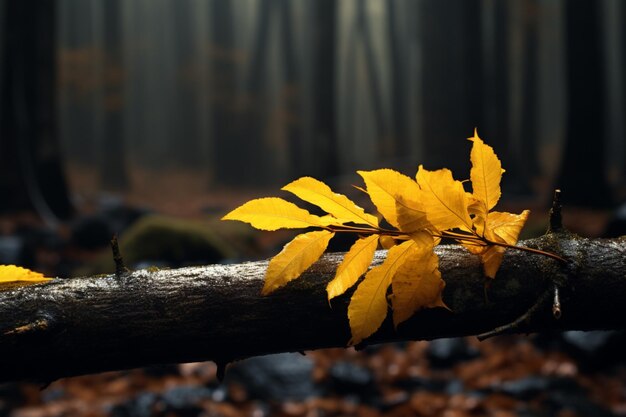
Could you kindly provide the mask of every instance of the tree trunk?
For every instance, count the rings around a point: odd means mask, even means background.
[[[562,167],[557,187],[563,189],[563,200],[565,204],[592,207],[607,207],[613,203],[608,183],[606,169],[606,136],[605,121],[606,103],[605,68],[601,42],[601,3],[593,0],[572,0],[566,2],[567,35],[568,105],[567,128]]]
[[[99,165],[98,169],[101,188],[111,191],[124,191],[129,188],[130,182],[126,162],[126,155],[124,143],[124,109],[125,103],[124,99],[125,79],[122,45],[122,4],[120,0],[109,0],[103,8],[102,24],[103,30],[102,55],[104,59],[103,66],[103,77],[101,81],[103,88],[104,122],[102,126]]]
[[[428,169],[444,165],[449,167],[453,172],[469,172],[469,164],[467,160],[459,157],[451,157],[449,150],[465,137],[470,137],[474,129],[483,125],[482,55],[480,2],[475,0],[431,0],[422,2],[422,13],[420,17],[423,58],[422,90],[423,94],[423,125],[422,134],[425,139],[425,160],[429,160]]]
[[[55,2],[26,1],[0,3],[3,10],[0,29],[3,33],[0,60],[0,111],[0,193],[5,197],[0,204],[0,211],[33,209],[47,222],[54,225],[58,218],[66,219],[73,213],[62,168],[56,120],[56,90]]]
[[[335,298],[329,307],[325,291],[326,284],[333,276],[343,254],[328,254],[298,279],[267,297],[260,296],[267,262],[259,262],[153,271],[141,270],[120,276],[57,279],[47,284],[23,287],[0,292],[0,381],[29,380],[47,382],[61,377],[157,364],[212,360],[223,366],[230,361],[269,353],[345,346],[350,337],[346,311],[350,294]],[[485,279],[477,257],[457,245],[439,246],[440,269],[446,282],[443,298],[451,311],[440,308],[423,310],[394,330],[389,318],[366,343],[437,338],[478,334],[513,321],[542,299],[546,302],[538,306],[528,320],[509,332],[530,332],[572,329],[623,329],[626,312],[626,272],[626,239],[590,240],[566,234],[550,234],[520,244],[558,253],[569,261],[565,266],[550,258],[515,250],[508,250],[496,279],[491,282],[485,299]],[[549,311],[553,285],[560,286],[562,317],[557,321]],[[377,252],[374,264],[382,262],[385,252]]]
[[[335,45],[337,41],[336,33],[337,3],[333,0],[317,0],[306,4],[312,8],[311,12],[314,23],[312,27],[313,79],[313,90],[314,98],[313,111],[314,141],[317,147],[315,154],[319,155],[317,163],[319,168],[317,176],[325,178],[335,176],[339,173],[339,165],[335,148],[337,139],[336,102],[335,98],[336,84],[336,49]]]

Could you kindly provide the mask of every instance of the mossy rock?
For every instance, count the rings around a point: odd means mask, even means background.
[[[119,242],[120,251],[126,265],[132,268],[141,263],[153,263],[170,267],[177,267],[196,264],[209,264],[222,262],[226,259],[232,259],[248,256],[255,251],[256,242],[249,228],[243,228],[236,224],[225,224],[217,219],[201,220],[192,220],[176,218],[159,215],[149,215],[139,220],[122,235]],[[111,254],[108,250],[97,260],[87,267],[78,271],[80,275],[90,275],[100,273],[112,273],[115,269]]]
[[[120,249],[126,263],[131,265],[146,261],[157,261],[169,264],[173,266],[180,266],[190,262],[217,263],[226,258],[231,258],[235,256],[235,249],[221,238],[204,222],[153,215],[145,217],[132,226],[123,236],[120,243]]]

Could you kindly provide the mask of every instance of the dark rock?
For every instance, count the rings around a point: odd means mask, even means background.
[[[145,215],[149,213],[147,210],[123,205],[122,202],[115,199],[114,200],[101,202],[100,209],[97,213],[78,218],[71,226],[71,241],[76,247],[92,250],[103,248],[108,246],[113,235],[120,235],[133,224]]]
[[[431,366],[435,368],[449,368],[459,362],[476,358],[480,353],[474,348],[468,345],[464,338],[445,338],[443,339],[437,339],[430,342],[426,353]]]
[[[89,250],[101,249],[109,245],[112,237],[114,233],[107,220],[103,215],[89,215],[78,219],[71,225],[71,243],[76,247]]]
[[[545,402],[545,406],[553,411],[552,416],[565,410],[571,410],[575,415],[582,416],[605,417],[616,417],[616,415],[604,407],[591,401],[590,399],[583,395],[561,391],[558,391],[549,393],[548,398]]]
[[[159,399],[158,394],[147,392],[139,395],[129,401],[122,404],[115,405],[110,411],[110,417],[151,417],[157,415],[156,413],[157,403]]]
[[[507,394],[517,399],[528,401],[546,393],[553,392],[564,392],[573,395],[585,396],[585,391],[574,379],[568,378],[559,378],[539,376],[534,375],[528,377],[517,379],[519,380],[507,381],[481,390],[481,394],[489,394],[495,392]]]
[[[172,415],[194,417],[202,413],[203,409],[199,403],[205,400],[212,400],[213,396],[213,391],[207,387],[199,386],[179,386],[171,389],[162,394],[160,401],[160,407],[163,411],[163,415]]]
[[[64,389],[60,387],[50,387],[43,390],[40,397],[42,402],[46,403],[58,400],[62,398],[65,394],[65,389]]]
[[[459,394],[464,392],[464,385],[462,381],[457,379],[453,379],[446,385],[445,390],[446,394],[451,395]]]
[[[102,211],[102,215],[107,221],[112,231],[116,234],[121,234],[144,216],[149,214],[151,212],[146,209],[121,205],[115,205],[106,208]]]
[[[248,400],[304,400],[316,394],[316,388],[312,379],[313,362],[309,358],[296,353],[284,353],[251,358],[233,364],[228,367],[225,378],[225,384],[236,383],[245,389]]]
[[[515,415],[518,417],[552,417],[555,415],[546,411],[531,408],[527,405],[524,405],[515,410]]]
[[[0,264],[8,264],[19,265],[23,264],[22,261],[25,243],[23,239],[19,237],[15,236],[0,236]]]
[[[24,404],[26,401],[24,394],[19,384],[13,383],[6,384],[0,384],[0,417],[3,417],[11,415],[12,410],[17,407]]]
[[[333,394],[344,395],[356,395],[362,402],[366,402],[376,396],[378,392],[372,372],[368,369],[362,366],[348,362],[342,361],[336,363],[330,368],[329,375],[329,388]]]
[[[613,213],[611,218],[607,224],[603,233],[602,232],[602,237],[607,238],[613,238],[622,236],[626,234],[626,204],[621,204]]]
[[[168,416],[195,417],[201,415],[204,411],[200,402],[213,399],[213,390],[203,386],[192,386],[177,386],[167,391],[160,395],[148,392],[139,395],[125,403],[117,405],[111,409],[110,414],[113,417],[139,417]]]
[[[587,332],[579,331],[570,331],[562,333],[562,339],[564,344],[563,349],[577,361],[581,369],[596,370],[611,368],[616,364],[624,361],[624,357],[623,353],[626,348],[626,334],[622,331],[591,331]]]
[[[527,401],[533,398],[539,394],[547,390],[550,385],[549,379],[545,377],[533,376],[523,378],[516,380],[503,382],[496,387],[494,387],[494,390],[507,394],[521,400]]]
[[[598,351],[606,347],[616,332],[614,331],[567,331],[563,333],[563,338],[567,343],[585,353],[592,355],[598,353]]]
[[[396,380],[393,385],[404,390],[411,392],[422,390],[437,392],[442,392],[447,389],[449,384],[447,380],[443,379],[438,379],[418,377],[412,377]]]
[[[58,234],[56,231],[43,227],[34,227],[27,225],[23,225],[15,229],[15,236],[22,239],[24,243],[20,256],[20,260],[19,265],[33,269],[38,269],[37,260],[37,252],[46,251],[53,253],[58,253],[62,251],[66,243]]]

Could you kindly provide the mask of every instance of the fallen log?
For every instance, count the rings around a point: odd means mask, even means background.
[[[31,380],[45,383],[63,377],[158,364],[214,360],[222,371],[228,362],[252,356],[281,352],[346,346],[350,333],[346,313],[350,292],[328,303],[325,289],[343,255],[329,253],[299,278],[269,296],[260,296],[267,261],[227,265],[215,265],[167,270],[150,269],[99,277],[56,279],[48,283],[17,288],[0,292],[0,381]],[[377,333],[365,340],[366,344],[405,340],[428,340],[437,338],[480,334],[502,326],[496,333],[522,333],[558,330],[624,329],[626,313],[626,239],[585,239],[566,233],[552,233],[537,239],[522,241],[520,245],[554,252],[567,259],[567,263],[523,251],[508,250],[496,278],[486,287],[479,259],[458,245],[436,247],[445,286],[443,297],[450,310],[439,308],[423,310],[394,330],[389,317]],[[563,317],[556,319],[553,313],[555,288]],[[379,264],[385,256],[384,251],[378,251],[373,265]],[[513,326],[506,325],[521,317]]]

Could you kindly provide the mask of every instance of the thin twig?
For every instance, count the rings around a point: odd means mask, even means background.
[[[522,315],[512,322],[481,334],[477,336],[478,340],[483,341],[489,338],[507,333],[512,333],[523,323],[531,320],[536,311],[544,305],[549,298],[551,291],[546,289],[540,296],[534,304]]]
[[[125,266],[122,256],[120,252],[118,240],[116,235],[114,235],[111,241],[111,246],[116,269],[115,270],[115,274],[117,278],[131,271]]]

